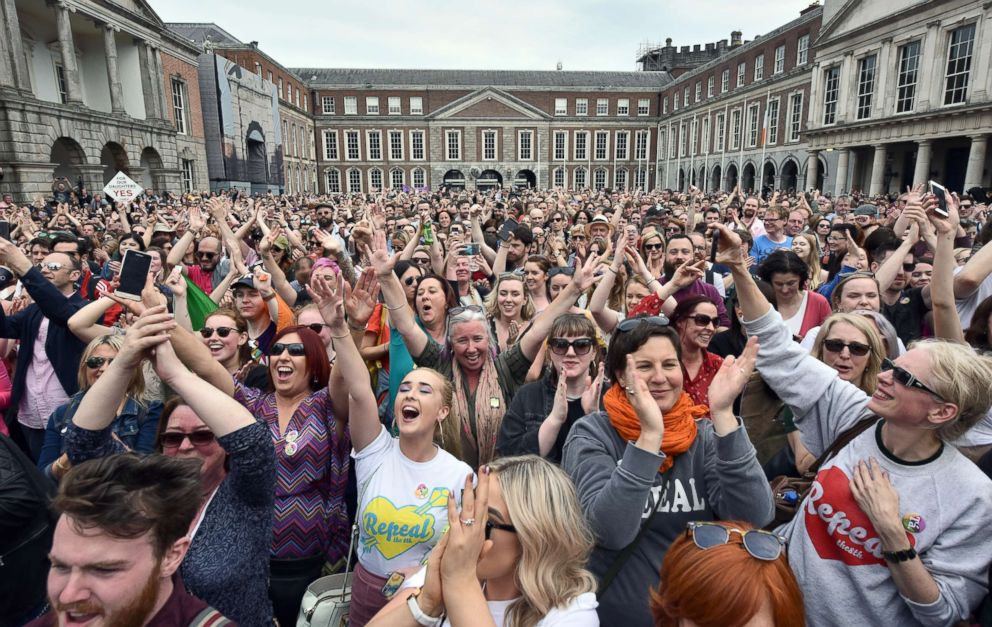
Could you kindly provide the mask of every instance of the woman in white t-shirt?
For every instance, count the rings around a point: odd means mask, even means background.
[[[450,529],[431,554],[428,565],[406,581],[403,588],[373,620],[368,627],[416,627],[420,625],[470,627],[599,627],[594,576],[584,567],[594,542],[582,514],[575,489],[567,475],[557,466],[536,455],[500,458],[480,470],[478,490],[472,491],[471,479],[466,479],[462,511],[457,514],[453,503],[448,505]]]
[[[470,467],[456,458],[460,441],[457,416],[453,416],[452,385],[435,370],[420,368],[409,372],[399,386],[394,405],[394,419],[400,437],[392,437],[380,422],[368,371],[346,326],[342,300],[324,292],[328,287],[318,279],[313,288],[327,304],[330,330],[337,356],[335,368],[342,368],[349,385],[348,426],[351,438],[359,496],[357,518],[359,538],[356,548],[358,559],[353,582],[350,626],[361,627],[387,602],[384,588],[398,588],[402,577],[415,572],[447,528],[449,495],[457,495],[467,479],[470,483],[474,472]],[[370,305],[367,311],[353,311],[347,325],[363,329],[372,310]],[[345,289],[339,274],[337,294]]]

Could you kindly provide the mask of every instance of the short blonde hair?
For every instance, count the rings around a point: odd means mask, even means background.
[[[837,313],[828,317],[821,326],[811,352],[813,356],[822,361],[824,353],[824,343],[834,325],[845,323],[853,327],[865,336],[868,344],[871,348],[865,369],[862,374],[861,379],[856,385],[867,394],[872,395],[877,390],[877,377],[881,369],[881,361],[888,355],[881,337],[873,323],[863,316],[849,313]]]
[[[975,426],[986,414],[992,404],[992,355],[977,352],[972,346],[938,339],[925,339],[912,343],[909,348],[927,352],[930,359],[930,375],[928,385],[943,399],[958,406],[958,414],[954,419],[943,424],[937,430],[938,437],[945,441],[953,441]]]

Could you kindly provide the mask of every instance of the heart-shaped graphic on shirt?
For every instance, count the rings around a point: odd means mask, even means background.
[[[807,533],[820,558],[838,560],[850,566],[869,565],[884,565],[885,561],[881,554],[882,548],[878,535],[868,517],[859,507],[850,490],[850,479],[839,467],[835,466],[818,473],[803,508]],[[916,538],[907,534],[911,546],[915,546]]]
[[[362,515],[363,544],[368,548],[375,548],[387,559],[393,559],[419,544],[431,542],[435,532],[435,517],[427,512],[436,507],[445,507],[447,503],[447,490],[436,498],[432,497],[428,502],[418,507],[413,505],[398,507],[385,497],[377,497],[371,500]]]

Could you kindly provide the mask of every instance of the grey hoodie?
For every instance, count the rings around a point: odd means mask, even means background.
[[[598,542],[589,563],[590,570],[601,580],[623,548],[633,541],[660,498],[661,502],[650,527],[606,593],[599,600],[598,611],[602,625],[652,627],[653,622],[648,606],[648,589],[658,586],[661,564],[668,547],[686,528],[687,522],[720,519],[743,519],[759,527],[771,522],[773,515],[773,498],[767,481],[743,426],[722,437],[716,435],[709,419],[699,419],[697,437],[687,452],[677,457],[672,467],[664,474],[658,473],[664,454],[647,452],[623,440],[611,424],[606,412],[597,412],[582,418],[574,425],[565,445],[563,468],[574,480],[583,509]]]

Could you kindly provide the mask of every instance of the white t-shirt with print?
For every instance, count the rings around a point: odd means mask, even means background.
[[[386,577],[392,572],[417,566],[431,550],[447,526],[447,497],[453,493],[459,503],[466,476],[474,474],[470,467],[442,449],[428,462],[416,462],[405,457],[400,450],[398,438],[393,438],[384,427],[374,441],[360,452],[351,452],[356,464],[356,477],[360,499],[357,507],[360,533],[357,554],[363,567],[377,576]]]

